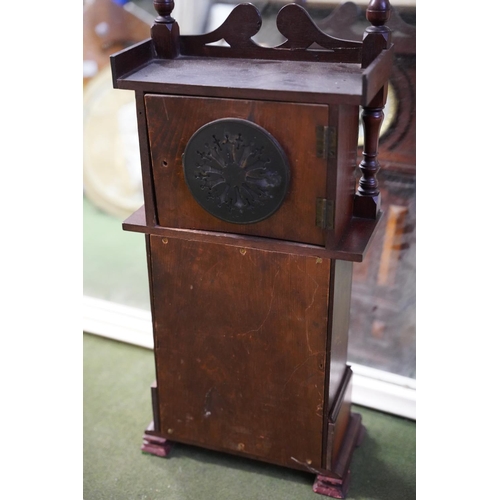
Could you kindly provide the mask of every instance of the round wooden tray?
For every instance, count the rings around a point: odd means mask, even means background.
[[[110,68],[104,68],[85,86],[83,103],[84,107],[83,122],[83,186],[85,196],[95,205],[109,214],[122,218],[127,217],[143,204],[143,198],[137,122],[134,94],[113,88]]]

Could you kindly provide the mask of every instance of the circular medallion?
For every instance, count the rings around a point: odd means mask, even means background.
[[[272,135],[263,128],[249,121],[241,119],[219,119],[205,125],[196,131],[188,142],[183,157],[184,176],[187,184],[194,198],[207,212],[223,221],[240,224],[248,224],[262,221],[276,212],[283,202],[288,190],[290,171],[287,159],[282,148]]]

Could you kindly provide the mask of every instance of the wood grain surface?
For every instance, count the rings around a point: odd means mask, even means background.
[[[325,240],[324,231],[316,226],[316,199],[326,197],[326,182],[327,164],[325,159],[316,157],[316,127],[328,125],[328,106],[246,100],[208,99],[154,95],[146,95],[145,99],[150,143],[158,221],[159,225],[165,227],[207,230],[267,237],[276,239],[323,245]],[[184,179],[182,163],[182,155],[191,136],[204,124],[220,118],[240,118],[256,123],[268,131],[279,143],[287,156],[291,171],[289,192],[279,210],[269,218],[257,223],[246,225],[225,222],[211,215],[200,206],[192,196]]]
[[[170,439],[243,455],[282,465],[305,470],[322,467],[325,378],[329,297],[330,260],[178,239],[151,236],[151,244],[158,395],[162,434]]]

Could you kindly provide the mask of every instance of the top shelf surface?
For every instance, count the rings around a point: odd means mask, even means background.
[[[363,71],[358,64],[338,63],[324,63],[300,61],[282,61],[251,59],[237,59],[185,56],[174,59],[152,59],[138,68],[116,79],[115,87],[125,89],[140,90],[163,93],[239,97],[249,97],[249,91],[256,97],[264,98],[270,93],[288,94],[291,98],[295,94],[308,94],[314,102],[316,97],[323,101],[326,95],[343,97],[343,103],[347,99],[353,104],[360,102],[363,90],[362,81]]]
[[[276,26],[286,40],[276,48],[257,45],[252,38],[261,29],[262,19],[258,10],[251,4],[241,4],[234,8],[221,26],[212,32],[194,36],[179,36],[179,27],[169,15],[174,3],[164,5],[151,30],[152,38],[111,56],[114,87],[145,92],[206,97],[281,100],[316,103],[341,103],[366,106],[387,82],[391,72],[393,47],[389,42],[389,30],[381,26],[389,17],[388,5],[382,0],[372,0],[366,13],[371,12],[372,32],[361,42],[332,37],[319,29],[305,9],[293,2],[282,8],[276,17]],[[226,41],[226,47],[219,45],[220,40]]]
[[[185,56],[174,59],[155,59],[118,80],[119,88],[135,89],[139,86],[161,91],[180,92],[185,93],[187,88],[196,89],[213,89],[270,92],[296,92],[314,94],[331,94],[361,98],[362,93],[362,71],[359,65],[342,63],[322,63],[298,61],[274,61],[254,59],[229,59]]]

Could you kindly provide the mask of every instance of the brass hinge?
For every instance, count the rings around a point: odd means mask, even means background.
[[[337,140],[337,130],[335,127],[321,126],[316,126],[316,157],[321,158],[334,158],[336,154]]]
[[[322,198],[316,198],[316,226],[325,229],[333,229],[334,217],[334,206],[333,201]]]

